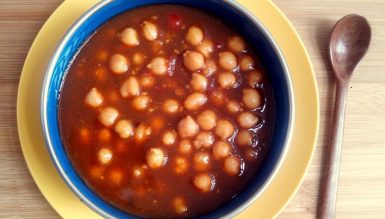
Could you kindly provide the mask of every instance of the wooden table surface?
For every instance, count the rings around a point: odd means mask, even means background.
[[[385,218],[385,0],[274,0],[291,21],[301,37],[308,51],[315,69],[320,99],[321,113],[319,138],[314,158],[307,174],[299,190],[278,218],[314,218],[317,204],[318,187],[320,179],[321,156],[328,141],[333,101],[333,79],[327,59],[327,40],[329,31],[335,21],[348,13],[357,13],[367,17],[372,26],[372,43],[368,53],[353,77],[348,96],[345,129],[337,207],[336,218]],[[33,181],[24,161],[18,138],[16,119],[16,100],[18,83],[24,60],[34,38],[47,18],[61,2],[60,0],[0,0],[0,155],[0,218],[55,218],[59,217],[41,195]]]

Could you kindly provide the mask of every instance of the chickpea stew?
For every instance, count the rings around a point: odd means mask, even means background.
[[[246,185],[258,170],[270,143],[274,121],[274,102],[271,87],[256,56],[241,36],[215,18],[199,10],[177,5],[155,5],[131,10],[117,16],[100,27],[81,49],[69,68],[62,86],[58,108],[61,137],[69,157],[78,174],[93,191],[110,204],[126,212],[143,217],[158,218],[193,217],[212,211],[236,196]]]

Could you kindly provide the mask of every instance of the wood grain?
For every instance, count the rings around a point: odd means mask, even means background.
[[[275,2],[288,17],[297,30],[307,49],[313,64],[319,89],[321,113],[319,138],[314,159],[302,185],[293,199],[281,214],[279,218],[315,218],[315,214],[317,205],[318,187],[320,180],[322,152],[328,143],[334,99],[334,80],[330,66],[327,61],[327,47],[329,31],[335,22],[346,14],[356,13],[365,16],[372,26],[372,42],[368,52],[354,74],[352,78],[348,95],[345,121],[344,142],[342,148],[342,155],[337,200],[336,218],[383,218],[385,214],[385,106],[385,60],[383,56],[385,49],[385,2],[380,0],[310,0],[306,1],[298,0],[276,0]]]
[[[381,0],[273,0],[289,18],[303,40],[313,63],[319,88],[321,112],[321,120],[319,138],[314,159],[302,185],[292,200],[278,218],[314,218],[317,204],[318,188],[320,177],[320,163],[323,150],[328,141],[334,90],[334,84],[329,65],[326,61],[327,36],[334,22],[346,14],[357,13],[367,17],[372,26],[373,36],[371,47],[352,79],[347,101],[344,144],[342,154],[340,178],[338,189],[336,218],[383,218],[385,214],[385,60],[385,2]],[[62,1],[56,0],[0,0],[0,7],[0,165],[0,218],[60,218],[44,199],[38,190],[31,177],[24,162],[18,139],[16,121],[16,101],[18,81],[25,57],[34,38],[46,19]]]

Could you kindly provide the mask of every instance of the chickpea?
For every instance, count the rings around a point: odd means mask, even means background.
[[[140,66],[143,64],[146,58],[146,57],[143,53],[139,52],[135,53],[134,54],[132,57],[132,61],[135,65]]]
[[[258,83],[259,85],[262,81],[263,77],[261,71],[257,70],[256,70],[249,72],[247,75],[247,82],[250,87],[255,88]]]
[[[204,75],[209,76],[215,73],[217,69],[217,65],[216,65],[215,61],[214,61],[210,59],[206,61],[204,66],[202,72]]]
[[[186,213],[188,209],[186,203],[183,198],[178,197],[174,199],[173,203],[175,211],[178,214],[182,214]]]
[[[81,127],[83,128],[80,128],[79,133],[79,142],[82,144],[87,144],[91,143],[91,133],[89,129],[85,127]]]
[[[238,123],[239,123],[241,127],[246,128],[250,128],[254,126],[258,123],[259,119],[260,118],[256,116],[250,112],[242,112],[238,117]]]
[[[163,103],[163,104],[162,108],[164,112],[171,114],[177,113],[179,110],[179,106],[180,108],[178,101],[177,101],[173,99],[169,99],[167,100]]]
[[[182,174],[186,172],[188,168],[188,162],[186,158],[185,157],[177,156],[175,159],[175,167],[174,171],[178,174]]]
[[[201,44],[196,47],[196,50],[201,53],[202,53],[207,59],[214,50],[213,43],[211,40],[206,39],[204,40],[203,40]]]
[[[111,133],[109,129],[105,128],[104,128],[100,130],[98,134],[98,140],[102,142],[109,142],[111,139]]]
[[[101,93],[95,88],[92,88],[87,94],[85,98],[85,103],[90,106],[96,108],[102,105],[103,101],[103,97]]]
[[[245,56],[241,59],[240,64],[240,69],[243,71],[249,71],[254,69],[255,67],[255,62],[251,56]]]
[[[230,155],[231,151],[231,145],[227,142],[221,140],[217,142],[216,142],[213,147],[213,154],[215,159],[219,159],[224,158]]]
[[[212,175],[207,173],[201,173],[194,177],[193,182],[194,186],[201,191],[206,193],[207,192],[211,191],[213,189],[215,181],[214,180]]]
[[[218,82],[220,86],[224,89],[227,89],[235,87],[237,80],[236,76],[232,73],[230,72],[227,72],[219,74],[218,78]]]
[[[245,49],[245,45],[244,40],[237,36],[232,36],[234,37],[230,37],[228,41],[228,47],[234,52],[235,52],[239,53],[244,51]]]
[[[238,145],[245,146],[251,146],[253,143],[253,137],[249,131],[245,130],[240,130],[238,133],[236,140]]]
[[[193,158],[194,166],[194,168],[197,170],[201,171],[209,169],[211,165],[210,162],[210,155],[206,152],[200,151],[196,153],[195,154]]]
[[[113,157],[112,151],[110,149],[106,148],[101,148],[98,153],[98,158],[100,163],[102,164],[106,164],[110,163]]]
[[[183,154],[187,154],[191,152],[192,148],[192,144],[191,144],[190,140],[186,139],[184,139],[180,141],[178,151],[179,149],[179,152]]]
[[[203,131],[198,134],[193,142],[195,148],[198,149],[202,147],[202,146],[206,148],[212,147],[211,146],[214,142],[214,137],[212,133],[207,132]]]
[[[150,97],[148,95],[142,94],[142,95],[135,97],[132,102],[133,106],[136,110],[141,111],[145,110],[147,108],[151,101]]]
[[[234,70],[237,66],[237,59],[235,55],[231,52],[226,51],[228,52],[223,52],[218,54],[219,60],[218,60],[220,67],[221,67],[226,70],[230,71]]]
[[[140,86],[138,81],[135,76],[130,76],[122,85],[120,88],[120,93],[122,97],[126,98],[132,96],[138,96],[140,92]]]
[[[240,111],[241,111],[241,107],[239,103],[235,101],[231,101],[229,102],[228,102],[226,106],[227,110],[231,113],[236,113]]]
[[[97,60],[103,62],[107,61],[108,57],[108,52],[104,50],[99,50],[96,55]]]
[[[195,136],[198,132],[199,130],[199,126],[191,116],[186,116],[185,118],[181,120],[178,124],[178,132],[181,138],[186,138]]]
[[[257,151],[254,149],[250,148],[246,150],[245,153],[245,159],[249,161],[255,161],[258,157],[258,151]]]
[[[253,110],[261,106],[262,104],[262,97],[259,92],[255,89],[249,88],[243,90],[243,95],[242,99],[246,107]]]
[[[227,102],[227,98],[226,98],[224,93],[220,90],[216,90],[212,92],[210,96],[210,101],[215,105],[218,107],[222,106],[225,102],[226,100]]]
[[[232,123],[226,120],[222,119],[223,120],[219,120],[215,129],[215,134],[221,138],[224,139],[226,139],[232,136],[235,130],[235,129]]]
[[[195,46],[199,45],[202,41],[204,37],[204,33],[203,32],[199,27],[195,26],[191,26],[188,30],[185,38],[187,42],[194,46]]]
[[[202,75],[197,73],[193,73],[192,76],[192,78],[190,82],[190,85],[194,90],[199,91],[204,91],[206,90],[208,85],[208,81],[206,77]]]
[[[187,109],[192,111],[197,110],[207,102],[207,98],[206,95],[203,94],[198,92],[196,92],[191,94],[185,99],[184,103],[184,107]]]
[[[145,88],[150,88],[154,86],[155,82],[155,80],[156,80],[154,76],[149,74],[143,74],[140,79],[140,85]]]
[[[117,118],[119,115],[119,113],[115,108],[111,107],[106,107],[108,108],[103,108],[100,112],[99,117],[99,121],[104,125],[107,127],[108,127],[112,126],[115,122]]]
[[[151,135],[152,131],[151,127],[146,125],[142,123],[138,125],[135,130],[134,138],[136,142],[140,143],[144,142],[149,135]]]
[[[146,40],[151,41],[157,39],[158,35],[158,30],[156,25],[150,22],[146,21],[145,20],[142,24],[143,32],[143,34]]]
[[[126,139],[134,135],[134,129],[132,121],[128,120],[120,120],[115,126],[115,130],[119,135],[122,139]]]
[[[153,59],[152,60],[147,66],[147,68],[151,70],[155,75],[163,75],[167,73],[168,66],[167,61],[165,58],[161,57],[157,57]]]
[[[217,116],[216,115],[213,111],[209,110],[206,110],[197,115],[197,121],[199,125],[199,127],[203,129],[204,130],[209,130],[213,129],[216,125]]]
[[[167,158],[163,150],[158,148],[152,148],[147,151],[146,156],[147,164],[150,168],[155,169],[159,168],[165,165],[167,161]]]
[[[231,157],[227,157],[224,162],[224,169],[227,174],[233,176],[238,175],[240,171],[240,161],[238,157],[234,156],[229,156]]]
[[[129,67],[129,62],[126,58],[126,57],[121,54],[115,54],[110,58],[110,62],[109,64],[111,71],[115,73],[116,74],[122,74],[128,71]]]
[[[96,79],[101,82],[105,82],[106,80],[108,71],[107,68],[103,67],[99,67],[95,70],[94,74]]]
[[[180,96],[178,97],[183,97],[187,95],[187,92],[185,88],[183,87],[185,86],[180,86],[176,87],[174,91],[175,95]]]
[[[139,45],[139,42],[138,35],[135,29],[130,27],[123,30],[120,35],[120,40],[125,44],[128,46],[135,46]]]
[[[123,179],[123,171],[120,169],[113,169],[112,171],[111,169],[108,175],[108,177],[111,183],[116,185],[120,185],[122,183]]]
[[[104,170],[105,168],[102,166],[94,166],[92,167],[91,167],[89,171],[89,175],[94,179],[102,179],[105,177],[103,176]]]
[[[177,137],[177,133],[173,130],[169,131],[168,131],[163,134],[163,136],[162,140],[163,144],[167,145],[171,145],[175,143]]]
[[[183,53],[183,58],[185,67],[189,70],[193,72],[200,70],[205,64],[204,56],[200,53],[195,51],[187,50],[187,51]]]

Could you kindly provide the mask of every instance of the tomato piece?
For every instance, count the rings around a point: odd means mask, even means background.
[[[168,24],[171,29],[176,29],[180,27],[182,22],[182,17],[178,14],[175,13],[171,13],[168,17]]]

